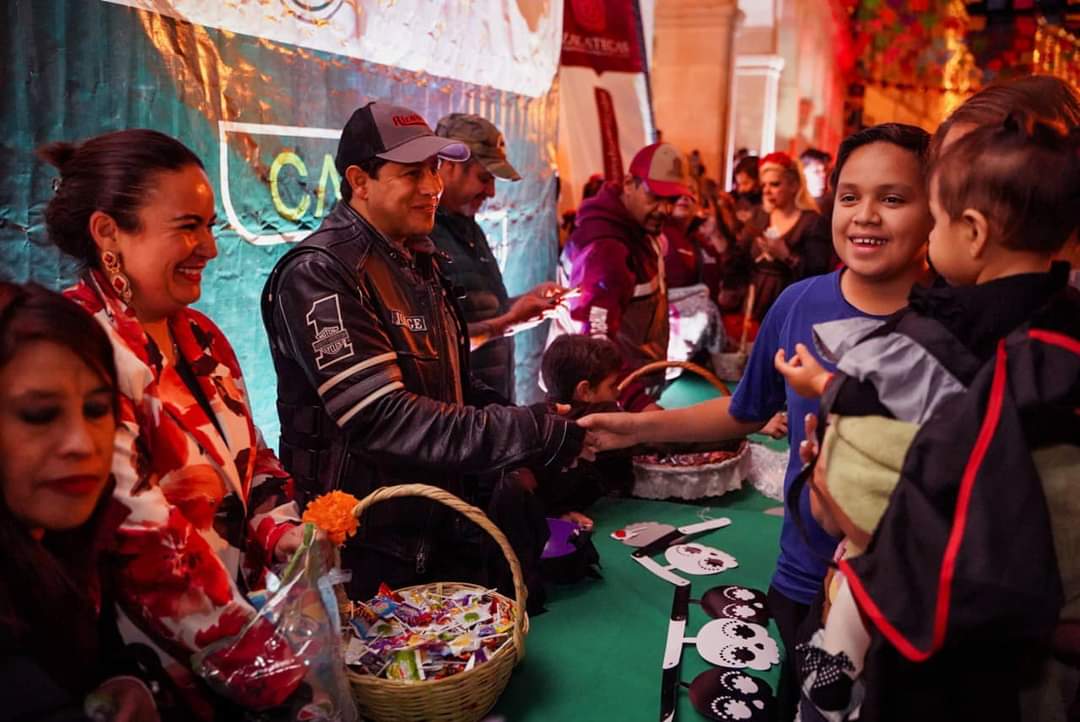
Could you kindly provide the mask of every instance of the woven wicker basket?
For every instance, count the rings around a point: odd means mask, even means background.
[[[721,462],[694,467],[681,467],[648,463],[636,456],[633,462],[634,486],[632,492],[634,496],[655,499],[677,498],[692,499],[721,495],[729,491],[740,488],[749,468],[749,446],[746,439],[740,439],[733,450],[736,456]],[[658,361],[646,365],[628,375],[620,384],[620,389],[640,376],[671,367],[680,367],[699,375],[717,389],[722,396],[730,396],[731,392],[726,384],[710,371],[692,362],[674,361]],[[712,450],[714,447],[700,447],[694,450]],[[692,453],[691,448],[677,453]]]
[[[618,385],[617,389],[620,393],[630,384],[638,378],[664,370],[668,368],[677,367],[696,373],[716,388],[724,396],[730,395],[730,391],[725,383],[710,371],[695,363],[686,361],[655,361],[638,368],[626,376]]]
[[[458,512],[479,526],[497,542],[511,569],[516,600],[505,599],[512,606],[514,622],[511,639],[486,662],[470,670],[440,680],[424,681],[407,681],[393,680],[347,671],[357,705],[363,717],[380,722],[477,722],[492,708],[509,681],[514,666],[523,659],[525,652],[524,638],[528,631],[528,618],[524,610],[527,595],[519,562],[507,539],[483,512],[444,490],[421,484],[407,484],[381,488],[364,498],[353,510],[357,519],[367,509],[383,501],[405,497],[421,497],[437,501]],[[398,590],[431,589],[440,594],[451,594],[460,590],[484,592],[484,588],[473,584],[441,582]]]

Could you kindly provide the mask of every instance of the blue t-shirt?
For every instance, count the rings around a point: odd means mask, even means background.
[[[802,466],[798,450],[805,437],[804,420],[807,413],[819,413],[819,400],[806,400],[789,387],[774,366],[775,353],[782,346],[788,359],[795,353],[795,344],[802,343],[812,350],[826,369],[833,371],[835,366],[818,356],[812,337],[812,326],[822,322],[869,316],[845,301],[840,288],[840,270],[829,274],[807,278],[786,288],[764,317],[743,377],[734,393],[730,406],[731,415],[741,421],[766,421],[786,406],[788,413],[789,459],[784,481],[785,498],[790,485]],[[809,545],[790,515],[785,516],[781,530],[780,552],[772,584],[782,595],[802,604],[810,604],[820,589],[827,567],[839,540],[828,535],[811,516],[808,485],[801,493],[800,510],[809,541]]]

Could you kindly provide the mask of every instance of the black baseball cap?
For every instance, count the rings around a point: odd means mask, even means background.
[[[460,162],[470,159],[470,148],[462,142],[437,136],[419,114],[408,108],[372,101],[356,110],[345,125],[340,138],[335,161],[338,172],[343,176],[347,167],[375,157],[398,163],[412,163],[421,162],[436,155],[443,159]]]

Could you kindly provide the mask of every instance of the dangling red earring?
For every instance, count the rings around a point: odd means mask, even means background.
[[[101,254],[101,260],[103,268],[113,289],[125,304],[130,304],[132,295],[130,282],[122,270],[119,255],[111,251],[103,251]]]

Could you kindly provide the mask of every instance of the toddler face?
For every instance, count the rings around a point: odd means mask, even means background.
[[[978,276],[979,266],[970,253],[970,232],[964,220],[951,218],[941,205],[938,190],[938,184],[936,177],[931,180],[931,192],[930,209],[935,223],[929,235],[929,258],[936,272],[946,279],[950,285],[957,286],[972,285]]]

